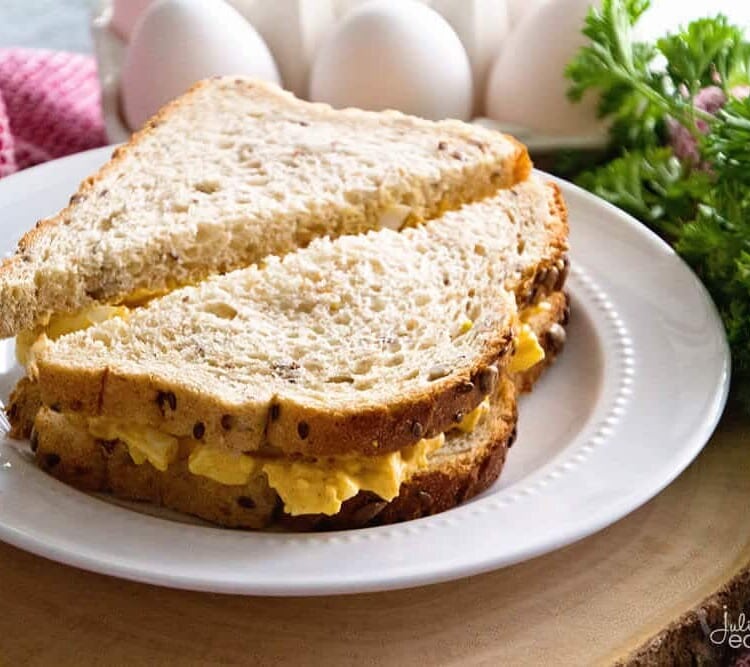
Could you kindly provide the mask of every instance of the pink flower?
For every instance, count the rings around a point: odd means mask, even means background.
[[[667,129],[671,145],[676,156],[685,161],[695,165],[699,164],[700,158],[696,139],[687,128],[670,117],[667,121]],[[693,100],[694,108],[714,114],[726,104],[727,98],[723,90],[716,86],[709,86],[700,90]],[[700,119],[696,120],[696,127],[700,132],[705,134],[709,128],[706,121]],[[750,87],[736,87],[740,88],[747,88],[747,92],[743,91],[737,91],[745,96],[750,93]],[[734,95],[735,90],[731,91]]]

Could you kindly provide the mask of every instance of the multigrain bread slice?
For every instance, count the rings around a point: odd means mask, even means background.
[[[334,110],[326,105],[306,103],[269,84],[242,78],[220,78],[202,82],[163,110],[126,145],[115,150],[111,161],[86,181],[59,215],[41,222],[20,241],[17,254],[0,264],[0,338],[42,325],[54,313],[77,311],[94,302],[113,302],[194,282],[208,275],[247,266],[270,254],[284,254],[322,235],[354,234],[382,227],[396,228],[429,219],[447,210],[491,195],[528,177],[531,165],[526,149],[514,139],[486,129],[454,121],[429,122],[391,111],[378,113],[355,110]]]
[[[518,393],[530,392],[538,379],[554,361],[563,348],[567,337],[565,328],[569,322],[570,312],[568,297],[561,290],[543,295],[542,302],[548,304],[549,308],[539,309],[531,308],[532,314],[528,318],[528,322],[545,352],[545,358],[527,371],[512,375]],[[11,425],[10,437],[17,439],[26,439],[30,437],[36,415],[42,406],[39,384],[24,376],[19,382],[10,396],[8,414]]]
[[[565,339],[547,334],[568,321],[567,298],[559,291],[547,298],[552,307],[540,312],[529,322],[545,349],[545,360],[526,372],[503,378],[496,387],[488,415],[473,432],[466,434],[455,432],[448,434],[445,445],[429,456],[429,466],[403,484],[396,498],[388,502],[370,492],[362,491],[344,503],[340,511],[333,516],[313,515],[290,516],[284,513],[281,500],[263,475],[251,478],[246,485],[227,485],[190,473],[183,457],[163,473],[146,463],[136,466],[123,443],[98,441],[84,428],[76,428],[68,418],[47,408],[37,411],[32,445],[38,465],[56,478],[84,491],[111,493],[120,499],[145,501],[229,527],[261,529],[274,522],[292,530],[314,530],[345,529],[399,522],[447,510],[485,490],[499,477],[507,452],[515,439],[516,407],[515,388],[530,389],[542,369],[551,365],[562,348]]]
[[[43,403],[69,412],[143,424],[183,438],[198,431],[204,439],[234,451],[252,451],[261,447],[310,455],[356,453],[368,455],[398,450],[422,438],[439,434],[476,407],[491,390],[499,370],[509,359],[516,330],[514,297],[505,287],[542,258],[542,248],[516,242],[526,220],[516,208],[497,207],[461,217],[460,224],[450,213],[422,227],[313,241],[306,249],[176,291],[130,313],[59,339],[38,351],[36,364]],[[538,201],[546,206],[548,191],[537,183]]]
[[[220,525],[237,528],[262,529],[276,522],[292,530],[339,529],[402,521],[446,510],[486,489],[500,474],[507,450],[515,437],[516,410],[514,385],[507,377],[502,377],[493,393],[492,408],[471,434],[457,432],[447,436],[445,445],[429,457],[428,466],[403,483],[397,497],[388,503],[368,492],[361,492],[344,504],[341,513],[332,517],[317,515],[287,516],[283,511],[283,504],[263,475],[253,476],[245,485],[227,485],[190,473],[186,458],[179,459],[162,472],[148,464],[136,465],[124,445],[120,441],[106,442],[97,439],[63,415],[44,407],[37,416],[32,445],[39,465],[53,476],[84,491],[110,493],[121,499],[142,501],[196,516]]]
[[[460,211],[445,214],[440,221],[444,228],[440,236],[440,242],[451,246],[462,227],[464,214],[476,226],[504,242],[503,259],[507,275],[505,287],[515,293],[519,311],[543,299],[546,295],[561,290],[567,277],[568,263],[566,258],[568,226],[566,209],[558,188],[553,183],[544,183],[535,177],[486,201],[465,207]],[[39,385],[25,377],[13,393],[9,405],[9,418],[13,428],[11,432],[12,437],[28,439],[35,414],[41,404]],[[293,364],[279,365],[279,373],[294,371]],[[163,397],[158,404],[160,421],[162,407],[169,407],[169,401]],[[559,328],[554,333],[558,340],[565,332]],[[495,234],[497,229],[503,230],[500,235]]]
[[[320,241],[310,249],[296,254],[281,262],[274,260],[271,267],[281,278],[282,293],[295,292],[296,300],[268,298],[291,311],[292,317],[310,309],[315,291],[305,296],[303,292],[315,282],[306,279],[307,275],[317,276],[318,269],[340,247],[349,249],[345,258],[338,257],[340,274],[344,276],[362,244],[378,256],[370,266],[384,267],[379,255],[389,255],[379,244],[380,236],[399,242],[394,247],[422,245],[434,249],[461,249],[478,258],[478,268],[489,262],[492,271],[502,270],[507,287],[516,293],[519,309],[539,300],[552,291],[561,289],[567,273],[566,249],[567,225],[566,212],[557,187],[531,179],[525,183],[484,202],[466,207],[460,212],[450,213],[418,230],[405,230],[401,236],[385,231],[368,239],[359,238],[343,239],[336,242]],[[176,393],[172,385],[156,387],[147,374],[134,383],[127,379],[120,382],[104,360],[95,361],[99,370],[79,375],[79,342],[90,340],[91,332],[72,337],[67,344],[69,355],[78,359],[72,366],[64,362],[44,368],[48,404],[68,405],[75,411],[87,414],[110,414],[109,402],[114,403],[111,415],[131,419],[133,415],[151,425],[160,427],[166,411],[168,425],[174,427],[178,421]],[[146,319],[146,333],[153,337],[151,353],[156,362],[182,376],[186,359],[191,363],[209,350],[213,354],[217,341],[194,345],[186,356],[174,340],[174,334],[162,329],[174,319],[174,314],[163,316],[162,303],[176,303],[184,319],[194,318],[193,308],[208,309],[203,318],[204,323],[214,323],[229,345],[238,342],[233,332],[244,329],[243,320],[225,321],[220,314],[233,316],[234,308],[224,294],[204,300],[206,286],[167,297],[152,305],[148,315],[138,310],[130,321]],[[366,389],[368,383],[389,377],[388,364],[398,359],[400,342],[387,332],[375,351],[378,362],[365,373],[372,348],[360,348],[357,344],[348,369],[329,369],[323,400],[326,414],[332,391],[347,389],[350,381],[359,389]],[[417,420],[424,433],[438,432],[451,415],[469,410],[481,399],[481,391],[454,395],[454,400],[437,406],[432,391],[425,394],[421,403],[405,401],[412,419]],[[361,330],[352,334],[343,327],[344,336],[339,338],[342,328],[337,320],[347,314],[340,310],[339,297],[324,285],[328,307],[324,320],[317,321],[317,311],[301,315],[315,320],[314,327],[323,341],[329,340],[328,324],[332,325],[330,341],[345,340],[344,351],[354,342],[359,342]],[[15,391],[10,406],[10,417],[16,436],[27,437],[35,408],[39,403],[38,392],[25,380],[20,391]],[[351,426],[364,434],[364,443],[374,436],[380,446],[387,438],[394,449],[404,445],[403,439],[394,443],[392,429],[383,429],[384,412],[382,406],[367,416],[358,404],[358,414]],[[401,267],[385,273],[401,273],[400,287],[409,297],[403,301],[399,293],[389,303],[391,317],[394,307],[407,310],[420,307],[415,303],[425,298],[426,294],[415,288],[408,269],[404,274],[403,255],[393,255],[386,260]],[[283,343],[280,357],[273,361],[275,374],[286,380],[290,389],[297,376],[307,371],[295,358],[299,341],[293,340]],[[364,293],[366,299],[386,302],[385,295],[375,292],[382,288],[383,275],[369,274],[368,264],[363,264],[365,275],[350,285],[356,293]],[[434,263],[432,277],[434,292],[450,300],[461,281],[455,280],[449,263],[445,263],[436,277]],[[189,432],[195,425],[194,415],[190,414],[191,402],[179,402],[184,408],[182,421],[177,424],[181,432]],[[444,331],[446,321],[457,327],[465,326],[469,313],[453,314],[446,309],[443,322],[438,324]],[[232,412],[215,407],[209,421],[226,423],[234,419]],[[300,440],[293,421],[291,427],[270,429],[281,438],[291,435],[291,443]],[[238,360],[230,358],[225,369],[210,369],[220,384]],[[297,336],[296,322],[289,328],[282,327],[282,336]],[[246,429],[239,429],[234,433],[241,448],[247,435]],[[434,332],[422,331],[418,336],[406,331],[411,338],[429,339]],[[114,321],[104,327],[127,330],[127,325]],[[342,422],[337,420],[334,437],[338,443],[342,429]],[[390,423],[396,426],[404,415],[391,413]],[[424,410],[440,413],[439,419],[425,415]],[[499,257],[487,256],[487,249],[493,249]],[[277,318],[271,302],[270,320]],[[206,385],[202,384],[198,391],[200,401]],[[430,366],[429,370],[439,374],[441,369]],[[409,318],[405,317],[396,324],[405,325]],[[453,285],[444,285],[442,281],[453,279]],[[382,324],[380,313],[376,310],[378,324]],[[466,309],[472,297],[465,296]],[[314,287],[319,292],[322,285],[319,281]],[[348,450],[348,443],[342,443],[342,450]],[[279,422],[284,421],[277,406]],[[144,404],[144,396],[154,399]],[[486,276],[479,276],[480,282],[486,282]],[[323,438],[324,450],[330,445]],[[285,276],[291,273],[289,286]],[[122,342],[127,347],[128,343],[126,335]],[[269,267],[252,275],[269,271]],[[251,322],[249,332],[257,324]],[[242,380],[241,372],[234,380]],[[356,395],[367,397],[366,391]],[[205,424],[213,436],[210,424]],[[220,435],[227,435],[222,427]],[[384,363],[385,373],[380,375]]]

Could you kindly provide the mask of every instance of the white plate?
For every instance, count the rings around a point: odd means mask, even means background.
[[[640,506],[676,477],[698,453],[716,425],[726,398],[729,373],[728,349],[716,311],[699,281],[664,243],[627,215],[569,184],[561,183],[570,211],[572,256],[572,314],[567,347],[560,359],[521,406],[519,435],[500,482],[476,499],[443,514],[392,526],[326,534],[245,533],[153,516],[72,489],[38,471],[26,453],[9,442],[0,442],[0,539],[43,556],[99,572],[169,586],[221,592],[278,595],[310,595],[395,589],[457,578],[512,564],[553,550],[599,530]],[[100,149],[45,165],[0,181],[0,249],[6,252],[33,221],[58,209],[80,181],[106,159],[111,149]],[[14,361],[11,342],[0,343],[0,394],[5,398],[20,372]]]

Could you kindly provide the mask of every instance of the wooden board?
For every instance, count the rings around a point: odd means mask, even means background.
[[[0,665],[165,664],[353,664],[541,664],[580,665],[618,662],[717,661],[723,649],[709,645],[695,613],[705,609],[710,627],[719,627],[725,602],[733,609],[750,601],[750,521],[750,421],[729,417],[699,459],[666,491],[621,522],[584,541],[557,552],[511,568],[457,582],[392,593],[305,599],[247,598],[176,591],[113,579],[59,565],[0,544]]]

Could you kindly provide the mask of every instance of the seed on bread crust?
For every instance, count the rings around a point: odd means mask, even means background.
[[[491,365],[481,371],[477,377],[480,390],[484,395],[489,394],[494,388],[496,384],[499,372],[496,366]]]
[[[425,491],[421,490],[417,493],[421,505],[423,510],[428,507],[432,505],[434,500],[432,495]]]
[[[352,520],[355,526],[363,526],[373,520],[389,503],[385,501],[374,501],[364,505],[352,514]]]
[[[48,453],[44,455],[43,460],[44,467],[48,468],[53,468],[59,464],[61,460],[60,456],[55,453]]]
[[[424,432],[423,425],[419,421],[415,421],[412,423],[411,430],[412,434],[417,438],[421,438]]]
[[[165,405],[168,405],[173,412],[176,408],[177,403],[175,394],[170,391],[158,391],[157,394],[156,401],[163,416],[164,415],[165,409]]]
[[[546,271],[546,275],[543,281],[543,284],[548,293],[554,290],[560,279],[560,272],[557,267],[553,266]]]
[[[459,394],[465,394],[469,393],[473,390],[475,386],[473,382],[468,381],[456,387]]]
[[[97,439],[96,441],[98,445],[102,447],[107,454],[112,454],[114,451],[117,444],[117,440],[109,440]]]
[[[559,278],[554,288],[556,291],[561,290],[565,283],[567,279],[569,273],[570,265],[569,257],[565,256],[563,258],[558,260],[556,264],[559,271]]]
[[[221,425],[224,430],[231,430],[234,425],[235,420],[233,416],[228,414],[226,414],[221,417]]]
[[[450,371],[448,367],[442,364],[438,364],[430,368],[428,372],[428,381],[431,381],[439,379],[448,375]]]
[[[310,429],[308,422],[300,421],[297,426],[297,431],[300,438],[304,440],[308,437]]]
[[[237,504],[241,507],[248,509],[254,509],[256,506],[256,504],[252,498],[247,496],[237,496]]]
[[[564,309],[562,318],[560,322],[563,326],[565,326],[569,323],[570,313],[570,307],[569,300],[566,304]]]
[[[548,329],[547,336],[551,348],[555,351],[561,350],[566,340],[566,332],[562,325],[555,323]]]
[[[458,411],[454,414],[453,418],[453,422],[459,423],[463,420],[464,416],[463,412],[462,411]]]
[[[202,422],[196,422],[193,428],[193,435],[194,439],[198,440],[202,439],[205,434],[205,424]]]

